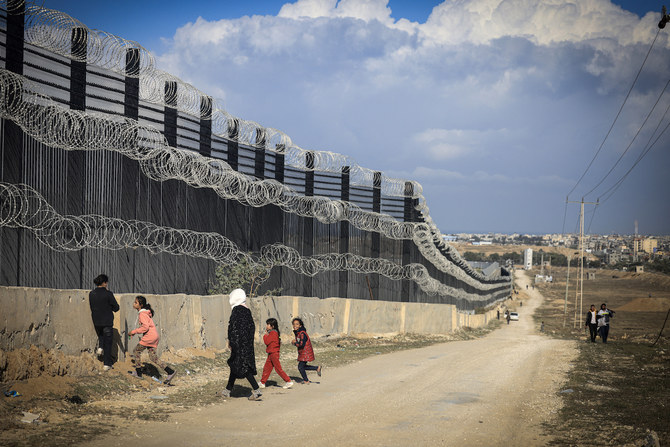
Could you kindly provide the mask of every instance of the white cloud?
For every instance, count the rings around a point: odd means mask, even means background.
[[[299,0],[294,3],[288,3],[282,6],[278,15],[279,17],[295,19],[338,18],[349,18],[360,19],[365,21],[376,20],[388,24],[392,24],[391,9],[387,6],[388,0]]]
[[[431,196],[439,184],[498,187],[497,194],[519,194],[529,200],[542,189],[542,202],[558,196],[560,202],[592,157],[637,72],[656,30],[657,16],[650,14],[641,19],[604,0],[447,0],[435,8],[425,24],[392,19],[387,0],[300,0],[283,5],[278,16],[246,16],[238,19],[210,21],[201,18],[178,29],[167,52],[158,58],[161,67],[208,93],[225,99],[229,113],[284,131],[302,148],[340,152],[357,160],[361,165],[389,173],[406,172],[409,179],[430,182],[425,190],[434,220],[440,224],[441,196]],[[645,105],[654,99],[666,81],[670,66],[667,33],[662,33],[631,98],[640,122]],[[479,191],[478,198],[490,193]]]
[[[494,39],[506,37],[523,37],[543,46],[561,42],[579,42],[595,39],[613,39],[624,45],[649,41],[659,17],[649,15],[640,20],[632,13],[626,11],[606,0],[449,0],[436,7],[421,30],[423,38],[432,44],[452,44],[467,43],[484,44]]]
[[[414,138],[419,147],[422,147],[434,160],[446,160],[456,158],[468,154],[471,150],[464,141],[466,132],[459,130],[433,129],[427,129],[417,134]]]
[[[567,187],[571,186],[572,180],[561,177],[557,175],[532,177],[524,175],[524,171],[516,172],[512,175],[500,173],[493,173],[481,170],[476,170],[472,172],[463,172],[420,166],[411,171],[411,177],[423,180],[432,183],[436,181],[448,184],[449,182],[456,181],[469,184],[475,183],[488,188],[506,184],[511,185],[515,184],[520,185],[542,187]]]

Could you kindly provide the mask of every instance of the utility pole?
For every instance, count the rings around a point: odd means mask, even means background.
[[[596,202],[584,202],[583,196],[580,202],[566,201],[568,203],[580,203],[580,230],[579,245],[580,255],[579,298],[579,309],[583,309],[583,290],[584,256],[584,205],[589,204],[598,205],[598,201]],[[577,324],[577,317],[578,313],[577,304],[577,297],[576,295],[575,304],[575,316],[573,324],[573,329]]]
[[[570,265],[571,257],[569,254],[567,258],[568,263],[566,283],[566,288],[564,306],[564,312],[563,327],[565,328],[567,317],[567,305],[568,297],[569,279]]]

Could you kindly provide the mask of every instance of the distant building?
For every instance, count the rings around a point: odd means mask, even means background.
[[[524,252],[524,270],[528,270],[532,269],[532,256],[533,252],[532,249],[526,249]]]
[[[633,256],[636,257],[641,250],[642,252],[642,239],[636,236],[633,240]]]
[[[658,241],[655,239],[651,238],[647,238],[642,241],[642,244],[641,251],[651,254],[655,252],[658,246]]]
[[[621,261],[621,257],[622,257],[620,253],[607,253],[605,256],[605,262],[609,265],[613,265]]]

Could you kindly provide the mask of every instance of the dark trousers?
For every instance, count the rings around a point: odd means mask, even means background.
[[[591,342],[595,342],[596,341],[596,337],[598,333],[597,323],[589,323],[588,325],[590,333]]]
[[[298,364],[298,369],[300,373],[303,380],[305,381],[309,381],[308,377],[307,376],[306,371],[309,370],[315,371],[318,370],[318,366],[310,365],[308,365],[306,361],[299,361]]]
[[[602,339],[603,343],[607,343],[607,339],[609,330],[609,325],[599,326],[600,335]]]
[[[111,353],[113,341],[113,327],[109,326],[95,326],[96,333],[98,338],[99,347],[103,349],[103,361],[104,365],[108,366],[112,366],[113,362]]]
[[[251,386],[253,390],[255,390],[259,389],[259,387],[255,378],[253,374],[249,373],[245,378],[247,379]],[[232,373],[229,377],[228,382],[226,388],[228,391],[232,391],[236,379]]]

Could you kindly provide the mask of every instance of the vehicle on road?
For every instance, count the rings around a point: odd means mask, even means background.
[[[518,321],[519,319],[519,314],[516,312],[510,312],[510,320],[514,321]]]

